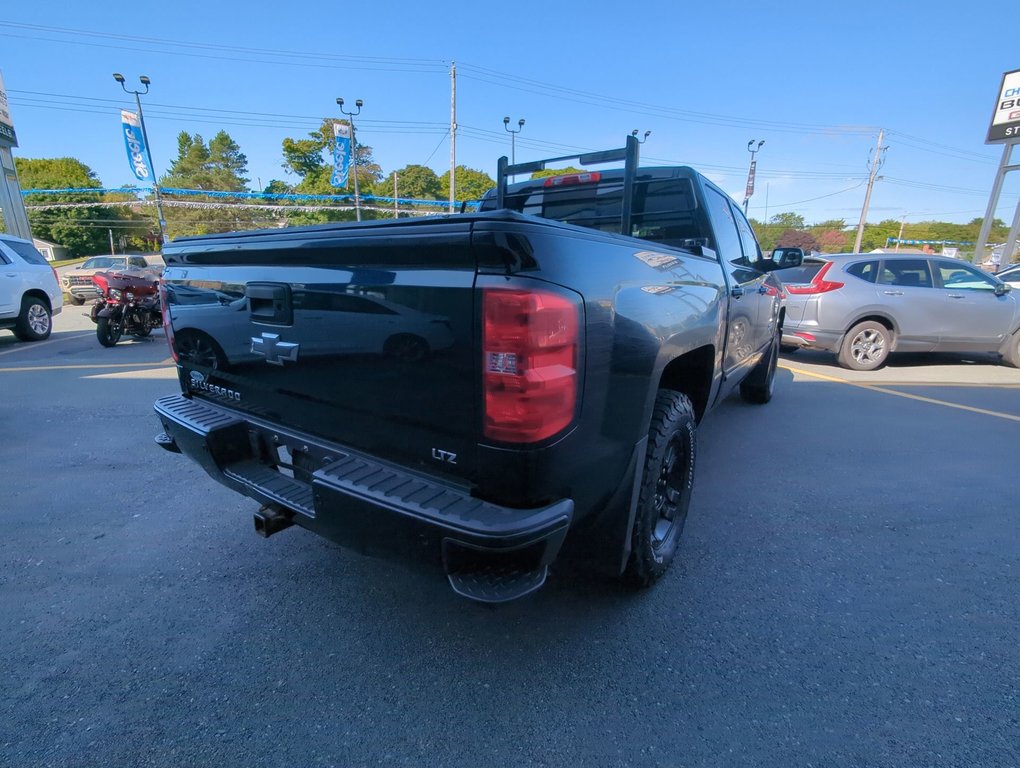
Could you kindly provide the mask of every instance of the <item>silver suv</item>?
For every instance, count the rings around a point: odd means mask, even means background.
[[[11,329],[21,341],[36,341],[46,339],[52,331],[52,317],[62,310],[62,295],[55,270],[48,263],[30,241],[7,235],[0,235],[0,328]]]
[[[814,257],[802,266],[772,273],[784,282],[788,297],[781,343],[787,348],[814,348],[836,352],[840,366],[856,370],[874,370],[885,363],[890,352],[952,351],[957,352],[998,352],[1006,363],[1020,369],[1020,303],[1008,284],[964,262],[947,257],[885,254],[839,254]]]

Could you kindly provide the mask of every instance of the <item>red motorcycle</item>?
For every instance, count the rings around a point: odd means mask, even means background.
[[[90,317],[97,326],[97,338],[104,347],[113,347],[125,333],[140,339],[148,336],[153,328],[160,326],[162,321],[157,282],[146,276],[115,272],[101,272],[92,276],[92,280],[101,294],[91,307]]]

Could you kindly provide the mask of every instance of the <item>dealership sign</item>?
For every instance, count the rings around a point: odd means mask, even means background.
[[[985,143],[1020,142],[1020,70],[1014,70],[1003,75],[998,97]]]
[[[0,141],[15,147],[18,146],[11,116],[9,110],[9,105],[1,72],[0,75]]]
[[[334,122],[333,127],[335,140],[334,149],[334,168],[331,178],[331,183],[334,187],[345,188],[348,184],[351,153],[351,130],[349,125]]]

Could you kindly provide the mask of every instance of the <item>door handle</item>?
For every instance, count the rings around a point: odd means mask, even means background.
[[[886,295],[895,296],[899,296],[903,295],[902,291],[897,291],[887,290],[883,292]]]
[[[731,288],[730,293],[732,297],[738,299],[744,295],[744,288],[741,286],[735,286]]]
[[[948,297],[954,299],[963,299],[964,297],[963,295],[959,294],[948,294]]]
[[[757,291],[759,295],[764,295],[768,293],[768,286],[764,284],[763,284],[758,287]]]

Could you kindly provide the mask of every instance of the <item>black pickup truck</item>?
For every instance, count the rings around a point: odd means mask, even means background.
[[[783,310],[780,285],[760,270],[761,252],[741,208],[699,173],[686,167],[638,168],[638,143],[630,137],[625,148],[512,166],[500,159],[497,187],[474,213],[181,238],[164,247],[164,323],[183,393],[158,399],[159,445],[195,459],[214,479],[262,503],[254,527],[265,537],[295,524],[360,551],[431,561],[444,570],[455,591],[490,603],[517,598],[542,586],[553,559],[569,555],[637,585],[650,585],[668,569],[678,547],[694,482],[697,426],[707,410],[737,388],[746,400],[765,404],[772,395]],[[623,162],[624,167],[508,184],[507,179],[568,159],[587,166]]]

